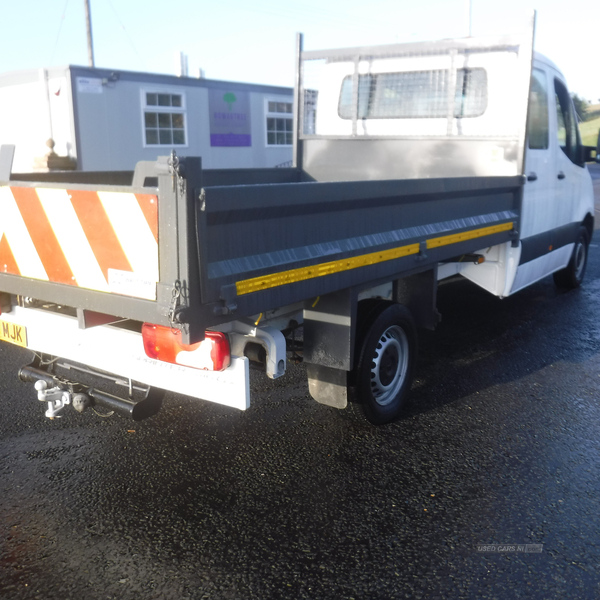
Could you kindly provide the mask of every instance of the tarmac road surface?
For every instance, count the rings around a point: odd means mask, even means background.
[[[18,383],[16,374],[29,355],[19,348],[0,343],[0,597],[4,600],[251,599],[540,598],[600,598],[600,236],[592,242],[585,284],[578,290],[562,293],[549,278],[503,301],[464,281],[440,286],[439,309],[444,319],[436,332],[422,335],[417,376],[405,417],[379,429],[309,399],[302,365],[292,366],[285,377],[274,382],[253,374],[253,406],[244,413],[179,396],[169,396],[160,415],[140,423],[71,412],[54,421],[47,420],[30,384]]]

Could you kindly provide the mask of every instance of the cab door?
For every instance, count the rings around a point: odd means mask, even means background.
[[[525,168],[527,180],[524,190],[521,226],[521,251],[518,268],[511,289],[512,293],[566,266],[570,258],[575,238],[581,221],[579,215],[581,189],[585,168],[582,161],[581,144],[574,108],[568,91],[558,72],[548,66],[538,63],[533,70],[529,105],[528,128]]]
[[[566,86],[556,74],[553,81],[556,119],[555,154],[555,166],[556,226],[559,230],[566,228],[566,233],[570,233],[568,242],[573,242],[575,237],[573,227],[578,227],[576,211],[581,194],[582,178],[585,167],[582,158],[582,151],[577,119],[572,100]],[[567,240],[560,240],[560,231],[556,231],[554,243],[557,248]]]
[[[521,225],[521,239],[527,239],[553,228],[556,220],[554,214],[555,192],[554,178],[555,164],[555,157],[554,146],[551,142],[550,135],[550,109],[552,97],[549,93],[551,82],[548,72],[541,68],[533,67],[532,72],[528,114],[528,127],[525,166],[526,184],[524,190]]]

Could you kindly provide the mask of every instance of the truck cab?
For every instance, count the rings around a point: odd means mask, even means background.
[[[318,180],[328,179],[347,180],[402,178],[411,179],[482,176],[525,176],[518,242],[480,249],[486,256],[485,264],[441,264],[438,278],[461,274],[499,297],[507,296],[548,275],[565,269],[576,252],[583,269],[581,238],[588,244],[593,232],[594,197],[575,112],[565,78],[553,62],[532,49],[532,32],[522,37],[520,45],[510,38],[447,40],[434,43],[405,45],[401,48],[382,47],[373,52],[350,49],[337,51],[337,55],[310,55],[304,62],[304,168]]]

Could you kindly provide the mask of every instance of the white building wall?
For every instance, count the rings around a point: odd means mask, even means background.
[[[52,137],[56,142],[55,151],[62,155],[73,155],[74,147],[70,125],[70,95],[66,74],[50,77],[45,69],[33,71],[0,75],[0,144],[15,144],[15,154],[13,164],[13,172],[28,172],[33,170],[34,159],[45,155],[50,150],[45,141]]]
[[[47,80],[47,85],[49,112],[51,124],[51,136],[55,143],[54,151],[61,156],[68,156],[74,158],[76,153],[74,138],[74,133],[72,129],[71,92],[67,75],[58,77],[49,77]]]

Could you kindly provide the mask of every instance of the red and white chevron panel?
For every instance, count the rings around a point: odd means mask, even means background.
[[[0,272],[105,292],[109,292],[156,300],[156,284],[159,280],[158,259],[158,239],[157,196],[119,192],[0,186]]]

